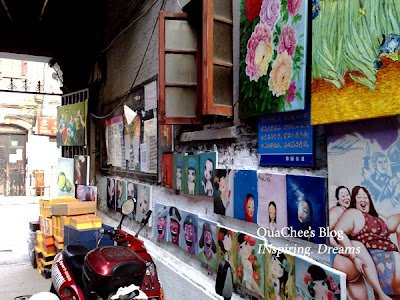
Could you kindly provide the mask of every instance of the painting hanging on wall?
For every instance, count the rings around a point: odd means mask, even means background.
[[[286,175],[282,174],[259,173],[258,176],[258,189],[259,193],[258,212],[258,225],[273,231],[277,230],[281,230],[287,227],[287,211],[286,188]]]
[[[185,194],[196,195],[200,194],[199,193],[199,156],[197,155],[185,155],[184,158],[183,179],[183,190]]]
[[[133,200],[134,202],[134,211],[130,214],[127,216],[134,220],[136,216],[137,204],[137,200],[138,184],[131,181],[127,181],[127,187],[126,192],[127,196],[127,200]]]
[[[218,159],[217,152],[205,152],[199,154],[200,160],[199,171],[200,175],[199,179],[200,181],[199,194],[208,196],[212,197],[214,193],[214,188],[213,184],[215,175],[215,171],[218,167]]]
[[[310,176],[287,175],[286,177],[287,189],[287,199],[288,221],[288,226],[291,226],[297,233],[297,237],[310,242],[320,243],[321,244],[326,243],[326,234],[320,232],[321,228],[325,230],[327,226],[326,211],[327,207],[326,192],[326,179],[322,177]],[[307,230],[314,234],[303,234]]]
[[[183,236],[182,223],[183,223],[180,209],[176,208],[178,207],[171,206],[169,209],[168,216],[168,223],[169,225],[167,229],[167,240],[173,244],[177,245],[178,247],[180,244],[180,240],[184,238]]]
[[[395,297],[400,295],[400,291],[394,287],[399,286],[400,282],[394,274],[400,273],[400,266],[395,262],[400,259],[398,234],[400,227],[400,167],[400,117],[387,118],[339,124],[328,127],[329,220],[329,226],[335,230],[344,230],[343,240],[330,240],[332,246],[343,245],[347,244],[362,250],[361,254],[357,255],[358,259],[365,263],[371,262],[371,267],[360,276],[360,282],[347,282],[349,293],[353,286],[363,285],[364,279],[371,283],[371,289],[367,289],[369,293],[368,298],[364,288],[360,297],[367,299],[375,299],[373,293]],[[332,266],[339,270],[346,270],[353,265],[341,259],[342,255],[337,254],[332,260]],[[372,241],[368,239],[373,236],[378,237]]]
[[[57,110],[57,146],[81,146],[85,145],[86,116],[87,100],[82,102],[58,107]]]
[[[238,235],[237,268],[237,282],[241,285],[245,287],[249,290],[254,292],[258,295],[264,297],[264,254],[259,251],[260,245],[264,245],[264,241],[254,236],[239,232]]]
[[[208,265],[215,270],[217,269],[217,236],[216,232],[217,228],[217,223],[203,218],[198,218],[198,248],[197,253],[199,260]]]
[[[116,210],[116,191],[115,180],[111,178],[107,178],[107,207],[112,209]]]
[[[97,187],[95,186],[89,186],[81,185],[77,185],[76,188],[76,198],[80,201],[97,201]]]
[[[164,205],[159,203],[155,203],[154,208],[155,213],[154,216],[154,236],[162,240],[167,241],[167,235],[169,223],[168,212],[169,214],[169,206]]]
[[[239,76],[240,88],[240,98],[239,117],[257,116],[275,112],[302,110],[305,106],[307,35],[307,21],[308,1],[265,0],[261,1],[250,1],[240,0],[240,72]]]
[[[214,213],[227,216],[234,217],[234,178],[235,170],[223,169],[217,169],[215,174],[214,183],[214,192],[213,196],[214,200]]]
[[[167,154],[162,154],[162,183],[161,181],[162,186],[168,188],[172,188],[173,186],[173,153],[169,153]]]
[[[173,188],[176,190],[183,190],[182,177],[183,173],[184,159],[184,155],[182,154],[174,153],[173,156]]]
[[[400,73],[400,2],[387,0],[377,1],[373,0],[357,1],[321,1],[317,0],[313,2],[312,27],[312,107],[311,124],[315,125],[396,115],[400,114],[400,95],[396,83]]]
[[[189,252],[191,254],[197,255],[198,245],[197,247],[198,239],[198,216],[190,212],[180,209],[181,217],[181,221],[182,237],[179,242],[179,246],[184,250]]]
[[[170,152],[174,151],[174,140],[173,138],[174,134],[173,129],[174,128],[173,125],[160,125],[160,147],[162,152]]]
[[[296,299],[295,292],[296,288],[295,275],[295,257],[287,252],[277,251],[277,249],[271,246],[267,246],[265,250],[265,299]]]
[[[75,196],[74,173],[74,158],[67,158],[59,157],[57,165],[56,186],[56,196]]]
[[[253,170],[240,170],[235,173],[234,180],[234,218],[246,221],[252,223],[257,223],[258,205],[258,182],[257,171]]]
[[[230,264],[232,272],[233,278],[233,282],[236,283],[237,279],[237,249],[238,251],[237,237],[238,233],[233,229],[218,225],[217,228],[217,267],[222,259],[224,259]]]
[[[296,298],[297,299],[318,299],[341,300],[346,300],[346,274],[307,258],[303,256],[296,256],[295,261]],[[366,298],[357,298],[360,299],[368,299]]]
[[[127,182],[122,180],[116,180],[116,187],[117,185],[116,192],[116,209],[119,213],[121,211],[121,207],[123,203],[127,200]]]
[[[89,185],[89,181],[90,157],[85,155],[75,155],[74,158],[74,180],[75,184],[85,185]]]
[[[150,210],[152,210],[152,186],[150,185],[142,184],[138,184],[137,201],[136,212],[135,220],[140,223],[149,211]],[[152,223],[152,218],[151,216],[147,225],[151,227]]]

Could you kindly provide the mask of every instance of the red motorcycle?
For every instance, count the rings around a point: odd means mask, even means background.
[[[139,299],[160,300],[164,299],[163,291],[157,275],[156,267],[151,257],[147,252],[143,242],[137,238],[143,227],[147,224],[150,217],[151,211],[143,218],[140,228],[134,237],[121,229],[124,218],[134,211],[134,200],[129,200],[123,203],[121,210],[123,216],[117,228],[111,231],[102,230],[102,235],[107,235],[116,242],[117,246],[100,247],[89,251],[86,247],[77,245],[68,245],[56,256],[52,265],[52,284],[50,292],[56,294],[63,300],[90,300],[105,299]],[[140,298],[141,293],[147,298]]]

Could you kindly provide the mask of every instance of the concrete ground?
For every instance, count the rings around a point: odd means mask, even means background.
[[[43,278],[30,264],[28,253],[29,221],[37,220],[39,215],[39,209],[38,198],[32,197],[0,197],[0,292],[0,299],[11,300],[18,296],[25,295],[31,295],[38,292],[49,291],[51,284],[51,280]]]

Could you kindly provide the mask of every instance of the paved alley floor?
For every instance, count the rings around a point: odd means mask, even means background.
[[[39,215],[39,209],[38,198],[32,197],[0,197],[0,299],[5,300],[11,300],[20,295],[30,295],[44,291],[49,291],[51,284],[51,279],[46,279],[40,275],[30,264],[28,253],[29,221],[37,220]]]

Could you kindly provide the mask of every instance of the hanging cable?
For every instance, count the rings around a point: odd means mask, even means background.
[[[107,118],[116,112],[125,102],[129,95],[132,88],[133,88],[142,66],[147,52],[149,47],[155,30],[158,22],[158,18],[156,16],[156,20],[152,30],[151,35],[148,41],[146,48],[144,52],[138,69],[136,73],[136,75],[130,88],[125,94],[123,98],[115,108],[108,114],[103,116],[99,116],[95,115],[92,112],[90,115],[95,118],[98,119],[103,119]],[[163,0],[160,8],[160,12],[164,8],[166,0]],[[153,2],[152,7],[154,4]],[[159,0],[155,1],[156,2]]]

